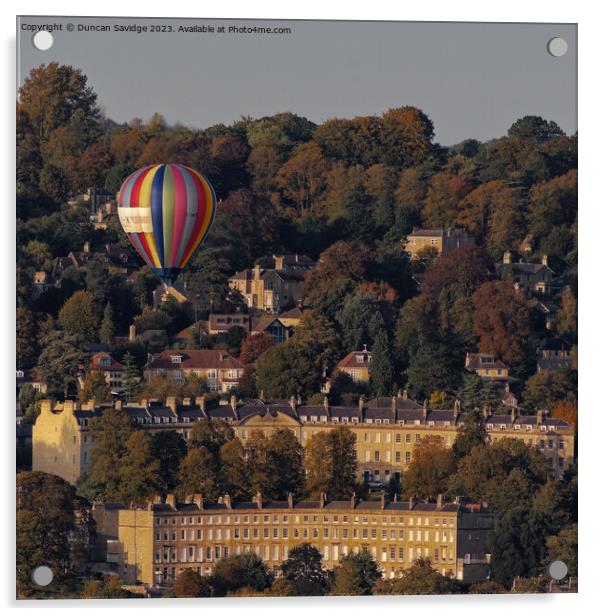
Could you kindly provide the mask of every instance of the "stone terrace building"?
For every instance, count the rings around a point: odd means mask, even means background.
[[[220,419],[228,423],[244,445],[256,430],[269,436],[278,429],[290,429],[304,447],[316,433],[345,425],[355,434],[358,475],[366,480],[388,481],[401,475],[411,461],[414,447],[429,435],[439,437],[446,446],[451,447],[466,417],[458,401],[451,410],[433,410],[402,397],[380,398],[353,406],[330,406],[326,397],[322,406],[301,405],[294,397],[287,401],[266,402],[255,400],[240,404],[233,395],[229,403],[210,407],[202,396],[194,400],[186,399],[180,402],[171,396],[166,403],[143,401],[122,406],[140,429],[152,431],[170,429],[178,431],[187,439],[193,424],[200,419]],[[91,440],[87,433],[88,421],[101,414],[107,406],[69,402],[53,404],[43,400],[40,414],[33,428],[33,469],[56,474],[74,483],[82,472],[89,469],[91,460]],[[532,416],[521,415],[515,407],[506,414],[493,414],[484,409],[487,433],[491,442],[511,436],[537,448],[545,455],[551,475],[560,475],[574,460],[574,428],[563,420],[550,417],[543,410]]]
[[[184,569],[192,569],[204,576],[210,575],[217,559],[253,551],[271,568],[281,565],[293,547],[305,541],[320,549],[325,567],[332,568],[346,555],[366,549],[380,566],[385,577],[400,576],[418,557],[430,558],[433,567],[441,573],[471,582],[486,579],[489,559],[485,543],[494,523],[494,514],[479,506],[464,506],[458,502],[446,503],[440,495],[436,503],[381,501],[358,501],[354,496],[348,500],[328,501],[323,493],[318,501],[294,501],[290,494],[288,501],[263,503],[259,492],[251,502],[233,502],[227,494],[216,504],[204,503],[202,496],[197,494],[180,504],[171,495],[162,503],[159,498],[144,509],[130,509],[113,505],[95,505],[94,511],[98,532],[106,541],[106,559],[126,583],[140,582],[152,586],[168,586]]]

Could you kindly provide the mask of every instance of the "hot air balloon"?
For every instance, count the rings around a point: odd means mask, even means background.
[[[180,272],[205,239],[215,217],[216,209],[216,197],[213,187],[203,175],[181,164],[154,164],[135,171],[123,183],[118,196],[118,214],[121,225],[139,254],[157,276],[167,285],[172,285]]]

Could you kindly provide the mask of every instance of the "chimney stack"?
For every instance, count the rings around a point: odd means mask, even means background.
[[[177,413],[177,400],[175,396],[168,396],[166,399],[166,407],[170,408],[174,415]]]
[[[256,503],[258,509],[262,509],[262,495],[260,491],[257,491],[254,497],[253,498],[253,502]]]
[[[542,265],[547,266],[548,266],[548,256],[544,254],[542,257],[541,261]]]
[[[227,509],[232,509],[232,503],[231,498],[229,494],[225,494],[223,497],[223,502],[226,506]]]
[[[408,393],[407,389],[404,388],[402,394],[402,398],[405,400],[409,399],[408,398]]]
[[[234,415],[236,419],[239,419],[237,407],[237,398],[235,395],[231,395],[230,400],[230,405],[232,409]]]
[[[129,340],[130,342],[134,342],[136,338],[136,326],[133,324],[131,324],[129,328]]]
[[[323,492],[321,492],[320,495],[320,508],[323,509],[326,503],[326,494]]]
[[[424,399],[423,403],[422,415],[425,421],[428,415],[428,399]]]
[[[90,253],[90,243],[89,241],[85,241],[83,247],[83,252],[87,254],[88,253]]]
[[[381,493],[380,501],[380,505],[381,509],[385,509],[386,501],[385,496],[385,492]]]
[[[201,396],[197,396],[195,399],[195,405],[199,407],[204,414],[205,412],[205,408],[206,402],[205,397],[206,396],[202,395]]]
[[[193,496],[193,503],[201,510],[205,509],[204,508],[204,502],[203,495],[200,493],[195,493]]]
[[[503,257],[503,264],[511,264],[512,262],[512,253],[509,251],[505,251]]]
[[[351,509],[355,509],[357,502],[356,494],[354,491],[350,499],[350,507]]]
[[[119,400],[119,399],[115,401],[115,406],[113,407],[117,410],[121,410],[123,409],[123,405],[122,400]]]
[[[486,420],[487,419],[491,416],[490,408],[486,403],[483,407],[482,414],[483,412],[483,416]]]
[[[514,423],[519,415],[518,410],[517,408],[513,406],[511,410],[511,422]]]
[[[537,424],[538,426],[543,424],[544,423],[545,415],[545,411],[543,410],[537,410],[536,415],[537,420]]]
[[[409,498],[408,505],[409,510],[412,510],[414,507],[416,503],[415,497],[413,496],[412,496]]]
[[[458,399],[457,398],[454,402],[454,417],[457,419],[459,416],[461,412],[461,401]]]
[[[364,416],[364,396],[360,394],[358,401],[358,406],[360,414],[360,422],[363,422]]]
[[[294,396],[291,396],[289,399],[289,403],[294,413],[296,413],[296,408],[297,404],[296,400]]]
[[[438,494],[437,499],[437,510],[441,510],[443,508],[444,500],[444,495],[442,494]]]
[[[326,396],[324,396],[323,405],[325,410],[327,411],[329,410],[329,406],[328,397]]]
[[[391,406],[394,416],[397,410],[397,399],[394,395],[391,399]]]
[[[293,494],[290,492],[289,491],[287,501],[288,499],[288,507],[289,509],[293,509],[294,507],[294,503]]]
[[[169,505],[174,509],[176,509],[176,499],[174,494],[168,494],[166,497],[166,504]]]

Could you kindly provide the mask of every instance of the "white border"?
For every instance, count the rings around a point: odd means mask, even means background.
[[[547,614],[565,614],[570,609],[593,610],[600,601],[595,593],[599,575],[600,533],[595,523],[602,512],[598,470],[602,461],[598,458],[600,435],[597,377],[599,372],[601,307],[599,286],[602,219],[600,196],[600,166],[602,142],[600,115],[600,12],[595,3],[587,0],[532,2],[521,0],[504,0],[497,3],[463,0],[408,3],[354,2],[339,3],[311,0],[296,3],[235,1],[165,4],[105,0],[100,6],[72,1],[51,3],[25,0],[1,5],[4,56],[5,94],[2,98],[4,134],[3,146],[0,150],[4,197],[1,229],[4,241],[0,243],[5,271],[2,310],[5,345],[1,357],[4,406],[3,411],[5,446],[4,467],[1,473],[5,506],[0,507],[3,535],[0,580],[3,601],[7,607],[32,611],[41,608],[52,611],[73,608],[84,610],[108,607],[105,602],[45,602],[34,605],[14,602],[14,512],[13,477],[14,427],[13,410],[14,280],[14,146],[15,14],[95,15],[253,18],[463,21],[547,22],[579,23],[579,123],[581,127],[579,172],[580,180],[580,280],[585,281],[580,290],[580,407],[579,444],[580,466],[580,595],[475,597],[327,598],[284,600],[237,599],[201,601],[110,602],[111,610],[192,608],[208,613],[231,614],[243,609],[248,615],[283,610],[295,614],[344,610],[348,616],[363,614],[366,610],[417,611],[424,613],[464,614],[468,611],[485,610],[489,613],[521,612],[544,609]]]

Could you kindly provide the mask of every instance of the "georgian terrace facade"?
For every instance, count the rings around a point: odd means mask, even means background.
[[[375,399],[352,407],[329,405],[326,397],[323,404],[316,406],[302,405],[295,399],[271,403],[258,400],[240,403],[232,396],[229,403],[211,407],[205,403],[204,397],[179,401],[172,397],[161,403],[146,400],[122,406],[119,401],[114,404],[125,411],[139,428],[151,431],[170,429],[178,431],[188,440],[193,423],[201,419],[221,419],[230,425],[244,445],[256,430],[269,436],[278,429],[290,429],[304,447],[317,433],[345,425],[355,434],[358,474],[362,479],[386,482],[402,474],[412,460],[413,448],[428,436],[440,437],[447,447],[451,446],[466,417],[458,401],[451,410],[432,410],[401,396]],[[56,474],[73,483],[91,467],[92,443],[87,431],[89,419],[101,414],[108,407],[90,403],[79,405],[74,402],[54,403],[43,400],[40,413],[33,428],[33,469]],[[559,476],[572,464],[574,457],[574,428],[564,420],[550,417],[543,410],[527,417],[514,409],[508,414],[491,414],[485,410],[485,423],[490,443],[502,438],[517,438],[541,451],[545,457],[551,474]]]
[[[485,508],[446,502],[440,496],[436,503],[386,501],[359,501],[354,498],[329,502],[323,493],[318,501],[294,501],[291,495],[287,501],[263,503],[259,492],[251,502],[234,502],[227,494],[214,504],[205,503],[199,493],[179,504],[171,494],[162,502],[157,498],[145,508],[128,508],[113,504],[96,504],[93,511],[101,543],[99,556],[127,583],[143,583],[152,586],[169,586],[185,569],[192,569],[204,576],[211,574],[217,560],[231,555],[254,552],[271,568],[279,567],[288,556],[291,549],[302,543],[310,543],[320,550],[325,568],[334,568],[345,555],[367,550],[379,565],[383,576],[390,578],[401,575],[418,557],[428,558],[438,572],[471,582],[485,579],[488,571],[487,537],[493,528],[494,515]]]

